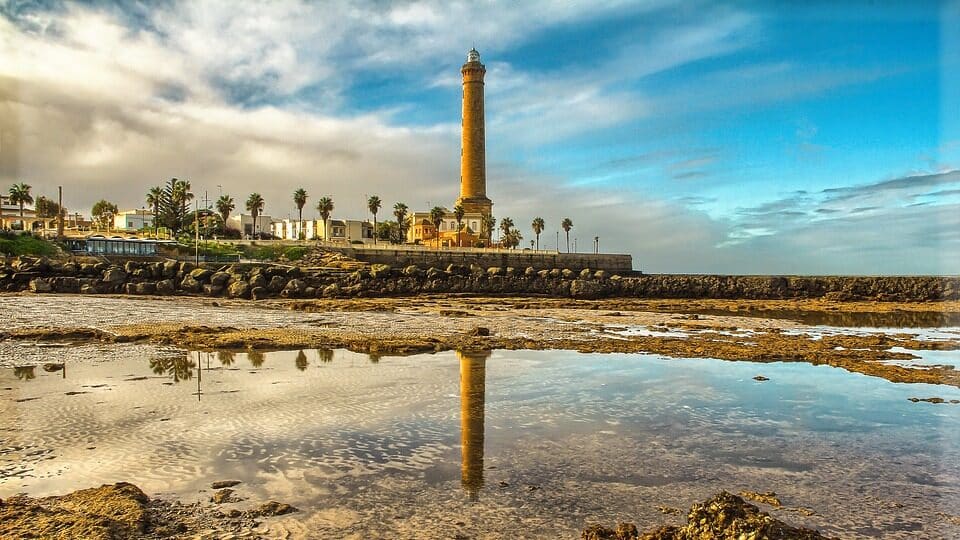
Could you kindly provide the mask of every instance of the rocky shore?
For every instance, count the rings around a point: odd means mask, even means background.
[[[351,298],[437,294],[514,295],[584,299],[613,298],[759,299],[800,299],[821,298],[834,301],[853,301],[857,300],[915,302],[953,300],[960,298],[960,277],[889,277],[650,275],[641,274],[619,275],[587,269],[577,272],[567,269],[509,268],[450,265],[445,268],[393,267],[352,262],[331,267],[311,267],[257,264],[200,264],[174,261],[158,262],[127,261],[122,263],[20,257],[0,260],[0,292],[13,292],[154,295],[190,295],[239,299],[292,298]]]

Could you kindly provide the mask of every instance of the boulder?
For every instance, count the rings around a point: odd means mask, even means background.
[[[573,279],[575,278],[577,274],[573,271],[569,269],[564,269],[560,272],[560,276],[564,279]]]
[[[226,285],[229,280],[231,275],[226,272],[221,271],[213,273],[210,277],[210,283],[213,285],[222,287]]]
[[[56,292],[65,293],[78,293],[80,290],[80,282],[78,278],[74,277],[59,277],[52,280],[54,289]]]
[[[136,284],[135,290],[135,294],[144,295],[151,295],[157,293],[157,284],[150,282],[142,282]]]
[[[258,272],[251,275],[248,283],[251,288],[262,287],[266,288],[267,282],[265,276]]]
[[[485,274],[484,269],[480,266],[474,263],[469,265],[470,274],[474,276],[481,276]]]
[[[212,276],[213,272],[207,269],[202,268],[198,268],[193,270],[188,275],[195,280],[202,283],[208,280]]]
[[[322,297],[334,297],[339,295],[341,289],[339,285],[334,283],[327,286],[322,289]]]
[[[31,292],[38,293],[46,293],[53,292],[53,287],[49,279],[43,278],[37,278],[29,281],[29,288]]]
[[[167,261],[163,263],[162,273],[162,277],[166,279],[170,279],[176,276],[178,272],[179,267],[179,263],[176,261]]]
[[[487,275],[492,277],[493,276],[498,276],[502,274],[502,269],[499,267],[489,267],[487,270]]]
[[[516,275],[516,269],[513,267],[507,267],[505,270],[505,275],[507,276],[511,276],[511,277]]]
[[[128,273],[128,274],[132,274],[136,271],[140,269],[138,264],[134,261],[127,261],[123,267],[124,271]]]
[[[562,272],[560,269],[554,268],[549,271],[549,277],[554,278],[554,279],[559,278],[562,276]]]
[[[159,295],[170,295],[175,293],[176,289],[175,282],[171,279],[164,279],[156,283],[155,292]]]
[[[593,273],[589,268],[585,268],[580,271],[579,276],[580,279],[587,280],[591,279],[593,277]]]
[[[595,299],[602,295],[603,291],[603,286],[599,283],[595,281],[591,281],[576,279],[571,282],[570,287],[570,295],[575,298],[586,299]]]
[[[445,273],[439,269],[434,267],[432,267],[427,270],[426,275],[427,279],[432,280],[438,279],[445,275]]]
[[[212,297],[218,296],[223,293],[225,287],[221,285],[205,284],[202,289],[204,295]]]
[[[102,277],[102,281],[105,283],[111,284],[113,285],[121,283],[127,279],[127,273],[122,269],[118,267],[111,267],[103,273]]]
[[[231,298],[249,298],[251,287],[247,282],[241,281],[236,281],[228,286],[227,291],[227,296]]]
[[[255,287],[250,290],[250,295],[253,300],[261,300],[270,297],[270,292],[267,288],[263,287]]]
[[[528,277],[532,277],[537,275],[537,271],[532,267],[527,267],[524,271],[524,275]]]
[[[292,279],[285,286],[281,294],[286,297],[299,297],[303,295],[307,286],[303,280],[299,279]]]
[[[598,280],[603,280],[607,278],[608,276],[607,272],[604,270],[597,270],[594,274],[594,278]]]
[[[454,275],[460,275],[462,276],[470,274],[470,268],[464,265],[453,264],[449,264],[446,269],[446,273]]]
[[[197,293],[201,291],[203,284],[192,276],[192,274],[189,274],[181,280],[180,286],[181,290],[192,293]]]
[[[271,293],[278,294],[285,288],[287,284],[287,280],[283,277],[279,276],[273,276],[268,283],[267,288]]]
[[[422,275],[422,272],[418,266],[414,265],[409,265],[403,269],[403,275],[410,277],[418,277]]]
[[[386,278],[390,277],[391,272],[392,268],[388,265],[382,264],[373,264],[370,268],[370,274],[372,278],[377,279]]]

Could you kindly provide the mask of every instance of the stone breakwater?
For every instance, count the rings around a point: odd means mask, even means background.
[[[461,293],[483,295],[534,295],[586,299],[609,298],[669,298],[778,299],[818,298],[841,301],[861,300],[912,302],[960,299],[960,278],[927,276],[901,277],[667,275],[619,275],[600,270],[547,269],[450,265],[444,268],[410,266],[398,268],[377,264],[352,269],[318,268],[260,264],[200,265],[177,261],[155,262],[128,261],[124,263],[83,263],[22,257],[0,262],[0,291],[7,292],[156,295],[193,295],[249,299],[283,298],[346,298]]]

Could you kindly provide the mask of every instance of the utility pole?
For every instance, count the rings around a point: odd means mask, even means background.
[[[198,205],[198,201],[195,199],[195,257],[195,264],[199,267],[199,222]]]

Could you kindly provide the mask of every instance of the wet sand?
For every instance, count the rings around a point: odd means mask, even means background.
[[[657,300],[612,299],[592,301],[542,298],[483,298],[446,295],[379,299],[322,300],[219,301],[193,298],[168,299],[127,297],[49,296],[0,296],[0,310],[15,314],[7,330],[0,332],[0,354],[22,342],[101,343],[140,343],[205,350],[248,349],[340,348],[372,354],[409,354],[449,350],[554,349],[610,353],[650,353],[679,358],[706,358],[758,362],[800,362],[832,366],[897,382],[939,384],[960,387],[960,373],[953,365],[922,362],[924,351],[960,351],[960,327],[912,328],[912,322],[933,320],[940,313],[944,323],[960,312],[960,302],[912,303],[797,301]],[[817,317],[847,321],[845,326],[811,325],[801,321]],[[873,324],[879,321],[897,325],[873,329],[855,323]]]

